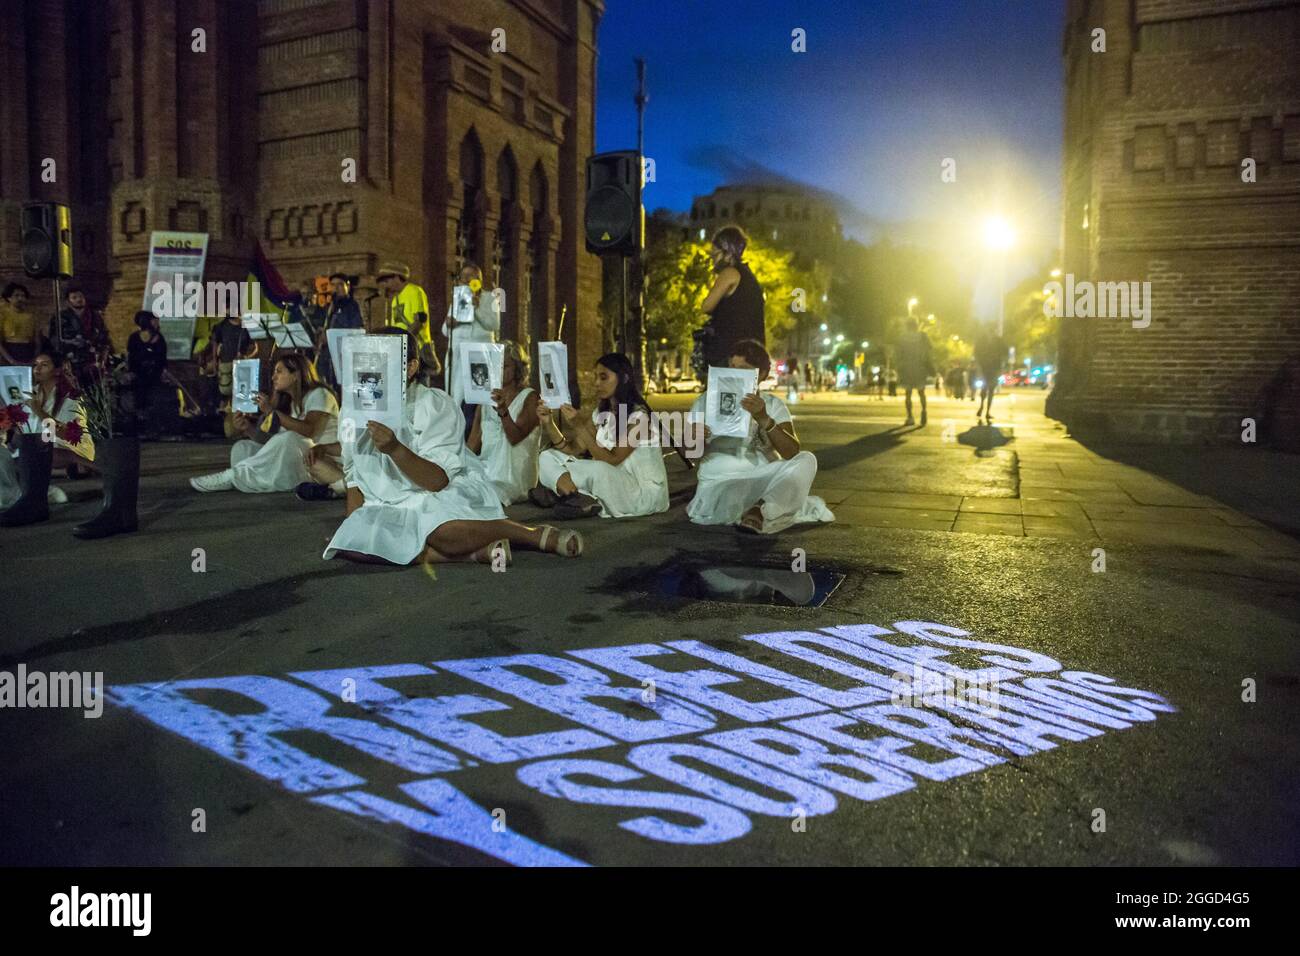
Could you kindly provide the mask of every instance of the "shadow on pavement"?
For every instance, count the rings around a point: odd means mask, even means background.
[[[994,426],[978,425],[958,434],[958,441],[962,444],[972,446],[978,451],[988,451],[1010,443],[1013,439]]]
[[[907,431],[916,430],[899,424],[883,432],[867,435],[846,444],[818,449],[816,453],[819,471],[827,471],[864,460],[888,451],[904,443],[900,436]]]

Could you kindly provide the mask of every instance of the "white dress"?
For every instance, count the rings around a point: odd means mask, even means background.
[[[542,428],[537,427],[518,444],[511,444],[500,418],[492,406],[483,406],[481,421],[481,459],[487,474],[496,489],[502,505],[507,505],[525,500],[530,490],[538,484],[538,460]],[[523,388],[507,408],[511,418],[517,420],[534,391],[530,388]]]
[[[637,447],[618,465],[592,459],[581,459],[555,449],[543,450],[539,457],[539,483],[556,492],[559,477],[567,471],[579,491],[600,501],[603,517],[633,517],[665,512],[669,506],[667,479],[662,450],[656,438],[637,440]],[[612,450],[617,446],[617,423],[613,415],[605,415],[603,424],[598,412],[593,412],[593,422],[598,425],[596,440],[603,449]],[[649,427],[650,419],[642,409],[627,416],[626,424],[629,435],[653,435],[655,430]]]
[[[291,412],[294,418],[302,419],[311,412],[324,412],[328,417],[314,441],[283,427],[263,444],[250,439],[241,439],[232,446],[230,459],[235,487],[240,491],[250,493],[290,492],[299,484],[312,480],[304,457],[313,444],[327,444],[337,441],[338,404],[331,391],[324,387],[318,387],[308,392],[302,404],[293,406]]]
[[[834,521],[834,516],[821,498],[809,494],[817,469],[817,460],[811,452],[802,451],[788,460],[777,457],[769,438],[752,420],[750,430],[746,437],[714,437],[709,441],[699,466],[697,490],[687,512],[691,521],[698,524],[734,524],[758,501],[762,499],[763,533],[775,533],[797,523]],[[792,421],[785,403],[770,393],[761,393],[768,414],[777,424]],[[704,421],[705,396],[701,395],[692,406],[690,416],[693,421]]]
[[[400,441],[419,457],[438,465],[448,475],[449,485],[436,493],[415,485],[388,456],[375,448],[367,430],[360,430],[357,443],[344,447],[342,460],[347,487],[360,489],[365,503],[343,521],[322,555],[328,559],[342,550],[366,553],[400,565],[411,564],[423,551],[429,535],[445,522],[457,520],[475,521],[501,519],[506,517],[497,495],[480,462],[464,445],[464,415],[446,392],[414,383],[408,386]]]

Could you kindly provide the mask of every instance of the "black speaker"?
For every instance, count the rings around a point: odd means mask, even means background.
[[[615,253],[625,255],[639,254],[643,246],[644,234],[644,212],[641,201],[642,171],[641,156],[635,151],[617,151],[592,156],[587,159],[586,172],[587,183],[584,222],[587,251],[602,254]]]
[[[29,278],[54,278],[67,279],[73,277],[72,240],[72,228],[69,206],[57,203],[31,203],[23,206],[21,217],[21,256],[25,273]]]

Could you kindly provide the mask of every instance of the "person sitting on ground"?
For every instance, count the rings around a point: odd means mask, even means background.
[[[230,452],[231,467],[219,472],[191,479],[191,487],[202,492],[237,490],[249,493],[288,492],[311,478],[306,461],[307,452],[316,443],[328,445],[337,441],[338,404],[332,393],[319,382],[309,361],[302,354],[282,354],[276,361],[272,376],[273,396],[258,392],[256,401],[260,411],[279,430],[269,435],[258,426],[256,417],[241,414],[237,420],[238,428],[246,437],[236,442]]]
[[[61,355],[46,346],[37,351],[32,368],[33,392],[20,404],[7,403],[6,416],[12,419],[5,446],[0,452],[0,507],[7,509],[0,518],[0,526],[17,526],[48,519],[48,503],[61,504],[67,501],[66,493],[50,483],[51,470],[60,467],[67,468],[71,478],[77,465],[95,460],[95,448],[88,426],[85,410]],[[20,462],[24,450],[32,456],[30,461]]]
[[[530,493],[530,500],[543,507],[555,507],[557,518],[568,519],[600,515],[613,518],[648,515],[667,511],[669,504],[666,470],[649,406],[635,384],[633,367],[626,356],[614,352],[596,360],[595,389],[599,401],[589,423],[581,421],[579,411],[566,404],[560,411],[573,436],[566,440],[550,409],[541,404],[537,409],[542,426],[554,446],[539,453],[539,486]]]
[[[817,460],[811,452],[802,451],[786,403],[768,391],[744,396],[740,404],[752,417],[749,433],[744,437],[713,437],[703,423],[707,396],[701,395],[692,406],[690,427],[702,429],[705,451],[699,466],[697,490],[687,512],[691,522],[704,525],[731,524],[743,532],[771,534],[797,523],[834,521],[834,516],[821,498],[809,494],[817,469]],[[760,383],[770,372],[770,357],[757,341],[743,340],[735,344],[729,364],[732,368],[757,369]]]
[[[503,505],[524,501],[537,482],[541,432],[537,408],[541,401],[535,390],[527,386],[529,366],[526,353],[519,344],[506,340],[501,389],[492,390],[493,405],[478,405],[467,443],[471,451],[480,457]]]
[[[465,448],[463,414],[446,392],[420,384],[422,360],[416,339],[408,337],[407,391],[401,433],[373,420],[342,448],[347,490],[347,516],[325,548],[324,559],[338,556],[359,562],[403,565],[452,561],[511,562],[511,545],[571,557],[581,556],[584,541],[578,532],[547,526],[534,528],[506,519],[501,503],[479,460]],[[389,327],[377,334],[410,335],[404,329]]]

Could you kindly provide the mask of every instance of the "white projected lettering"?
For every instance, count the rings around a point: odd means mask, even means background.
[[[110,687],[107,700],[320,805],[397,826],[516,865],[587,865],[584,861],[494,822],[492,808],[530,797],[597,807],[618,814],[611,831],[666,844],[705,846],[739,840],[754,829],[833,813],[843,800],[875,802],[1023,757],[1153,720],[1176,709],[1155,692],[1119,686],[1108,676],[1062,669],[1062,663],[1034,651],[980,641],[958,628],[921,621],[899,621],[890,628],[867,624],[743,636],[755,656],[783,655],[779,666],[690,640],[474,659],[344,668],[272,677],[253,675]],[[469,796],[477,769],[517,762],[515,791],[482,806]],[[444,696],[413,696],[396,688],[415,678],[449,688]],[[402,779],[395,788],[363,777],[378,759]],[[546,732],[502,733],[502,715],[525,727],[543,719]],[[350,680],[356,695],[339,717],[337,687]],[[245,698],[235,714],[203,702],[217,698]],[[328,759],[308,750],[321,736],[329,738]],[[977,685],[988,694],[932,692]],[[600,759],[572,756],[596,750]]]

